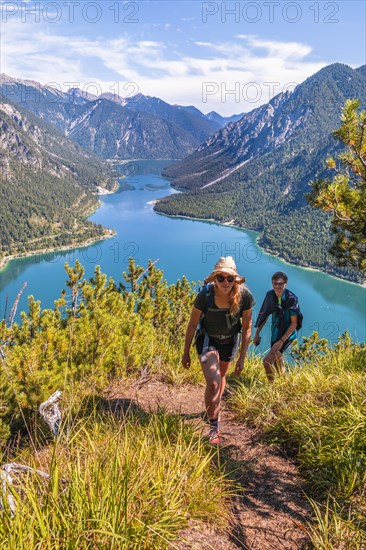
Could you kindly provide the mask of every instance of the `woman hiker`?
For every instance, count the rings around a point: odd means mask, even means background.
[[[210,426],[209,443],[216,444],[221,444],[220,427],[220,402],[226,383],[226,376],[230,362],[234,360],[240,343],[240,332],[242,331],[240,353],[235,366],[234,375],[240,375],[243,369],[246,354],[251,335],[252,323],[252,311],[255,301],[251,293],[244,284],[245,277],[238,275],[234,259],[229,256],[220,258],[215,265],[213,271],[205,280],[205,284],[201,291],[196,296],[187,328],[182,363],[185,368],[190,368],[190,346],[196,333],[195,343],[206,382],[205,395],[205,404]]]

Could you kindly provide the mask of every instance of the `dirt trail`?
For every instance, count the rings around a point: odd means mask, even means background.
[[[282,454],[279,449],[262,444],[258,432],[236,421],[233,413],[228,410],[223,402],[221,420],[223,443],[222,453],[232,462],[236,472],[236,481],[243,489],[241,495],[235,498],[232,505],[232,520],[230,532],[220,532],[216,530],[193,525],[182,533],[186,542],[173,544],[171,549],[220,550],[248,549],[263,550],[290,550],[312,548],[306,533],[306,523],[310,518],[310,508],[303,492],[304,488],[303,483],[293,462]],[[186,415],[202,425],[204,435],[208,435],[208,427],[202,419],[205,409],[203,397],[203,387],[190,385],[173,387],[156,380],[149,380],[126,390],[114,387],[108,398],[125,399],[152,413],[160,407],[171,413]]]

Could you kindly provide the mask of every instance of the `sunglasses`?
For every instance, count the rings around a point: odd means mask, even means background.
[[[224,282],[226,279],[228,283],[230,283],[234,282],[234,276],[230,275],[226,276],[220,274],[216,276],[216,280],[220,283]]]
[[[275,281],[272,282],[273,286],[283,286],[287,283],[283,282],[273,282]]]

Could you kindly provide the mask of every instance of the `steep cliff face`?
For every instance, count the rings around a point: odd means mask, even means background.
[[[3,161],[8,163],[15,162],[23,167],[32,166],[38,171],[42,170],[44,174],[51,173],[61,178],[66,177],[74,181],[78,185],[92,192],[96,191],[98,185],[103,184],[110,188],[114,185],[108,165],[96,156],[90,153],[79,146],[39,118],[25,111],[20,107],[0,97],[0,143]]]
[[[162,118],[140,111],[135,111],[105,99],[99,99],[94,102],[84,105],[69,124],[66,130],[68,136],[88,150],[92,151],[102,157],[110,159],[157,158],[179,158],[199,144],[199,140],[193,138],[189,132],[181,128],[176,124],[168,122]]]

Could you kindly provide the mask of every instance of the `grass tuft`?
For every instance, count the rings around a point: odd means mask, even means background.
[[[84,420],[77,420],[69,435],[63,434],[54,447],[32,457],[34,467],[50,472],[50,483],[40,483],[38,476],[29,475],[21,487],[21,494],[14,492],[17,504],[15,517],[6,509],[0,518],[0,548],[23,550],[31,548],[53,549],[78,548],[118,549],[165,548],[188,523],[189,519],[214,523],[224,527],[228,520],[229,485],[224,474],[212,466],[213,451],[206,447],[198,432],[180,419],[161,412],[147,416],[144,422],[133,417],[120,423],[110,416],[99,417],[95,414]]]

